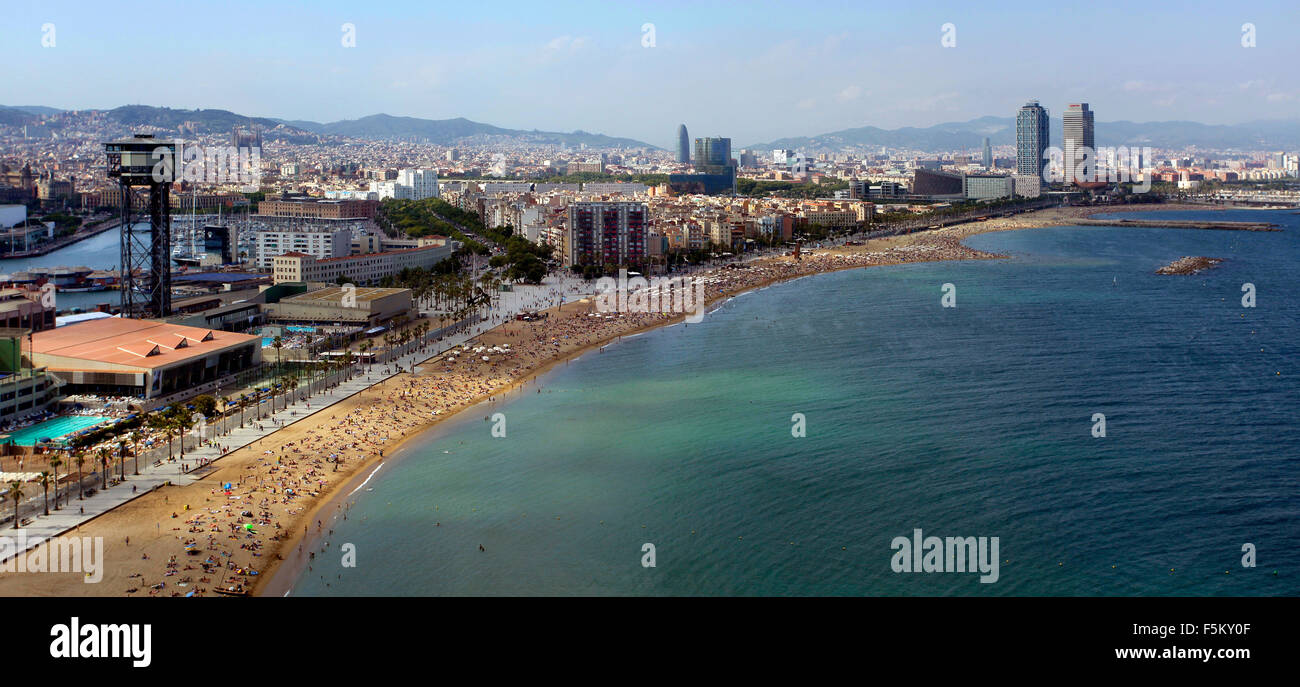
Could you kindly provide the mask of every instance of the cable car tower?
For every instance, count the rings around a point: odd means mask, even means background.
[[[152,135],[140,134],[132,138],[104,143],[107,159],[107,176],[118,180],[121,191],[120,291],[122,316],[163,318],[171,314],[170,227],[170,188],[176,177],[176,142],[155,139]],[[147,209],[147,217],[137,211],[135,200],[147,191],[147,201],[141,199],[140,206]]]

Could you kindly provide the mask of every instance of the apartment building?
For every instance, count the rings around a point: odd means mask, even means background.
[[[580,202],[569,205],[567,230],[563,250],[565,263],[569,265],[598,265],[610,267],[621,265],[637,266],[643,263],[646,256],[646,240],[648,221],[648,208],[644,203],[626,202]]]
[[[284,229],[262,229],[254,232],[255,264],[261,269],[271,269],[276,256],[292,252],[308,255],[318,259],[327,259],[348,256],[352,251],[352,233],[346,229],[299,229],[288,228]]]

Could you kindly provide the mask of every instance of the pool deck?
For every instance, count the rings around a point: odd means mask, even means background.
[[[52,418],[33,425],[16,430],[7,433],[14,444],[22,446],[33,446],[36,440],[43,437],[48,437],[56,440],[116,419],[108,416],[81,416],[71,415]],[[88,420],[93,417],[95,421],[67,430],[55,436],[38,430],[38,428],[70,418],[84,418]],[[20,439],[15,437],[15,435],[25,435]]]

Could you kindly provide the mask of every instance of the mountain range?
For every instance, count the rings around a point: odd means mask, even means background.
[[[130,105],[103,111],[88,110],[80,111],[87,113],[102,112],[108,120],[129,127],[151,126],[174,130],[187,123],[200,133],[224,133],[237,126],[259,125],[265,138],[284,139],[294,143],[309,143],[327,137],[341,137],[374,140],[406,140],[439,144],[515,142],[574,146],[585,144],[590,147],[658,148],[641,141],[576,130],[571,133],[509,129],[461,118],[437,120],[377,114],[354,120],[344,120],[327,123],[247,116],[220,109],[189,110],[139,105]],[[0,126],[21,126],[39,121],[42,117],[65,111],[37,106],[0,106]]]
[[[1117,121],[1095,123],[1095,141],[1098,146],[1150,146],[1154,148],[1182,148],[1192,146],[1214,149],[1300,149],[1300,120],[1260,120],[1236,125],[1210,125],[1188,121],[1145,122]],[[851,128],[810,137],[793,137],[744,146],[752,150],[783,149],[814,151],[831,151],[854,147],[888,146],[930,151],[943,151],[982,148],[984,138],[988,136],[992,145],[1014,145],[1016,136],[1015,117],[986,116],[963,122],[950,122],[922,128],[906,127],[890,130],[873,127]],[[1059,147],[1063,138],[1061,117],[1050,119],[1050,142]]]
[[[172,130],[188,122],[201,132],[224,133],[236,126],[259,125],[266,139],[300,144],[333,142],[338,138],[426,142],[441,145],[507,143],[524,143],[594,147],[659,148],[638,140],[577,131],[571,133],[510,129],[460,118],[436,120],[383,114],[326,123],[248,116],[217,109],[188,110],[130,104],[108,110],[83,110],[78,112],[101,114],[125,128],[151,126]],[[790,137],[743,147],[756,150],[783,149],[826,152],[858,147],[910,148],[923,151],[979,150],[987,136],[995,146],[1015,144],[1015,118],[987,116],[966,121],[942,123],[927,127],[880,128],[870,126],[846,129],[814,136]],[[1210,125],[1189,121],[1139,122],[1121,121],[1095,123],[1096,145],[1151,146],[1157,148],[1181,148],[1195,146],[1209,149],[1300,150],[1300,120],[1260,120],[1234,125]],[[66,111],[44,106],[0,106],[0,127],[20,127]],[[1051,142],[1059,146],[1063,139],[1060,116],[1051,118]],[[60,124],[58,118],[46,123],[56,130]]]

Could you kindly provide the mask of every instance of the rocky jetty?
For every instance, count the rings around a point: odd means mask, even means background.
[[[1221,263],[1223,259],[1200,256],[1184,256],[1157,270],[1156,274],[1169,275],[1192,275],[1214,267]]]

